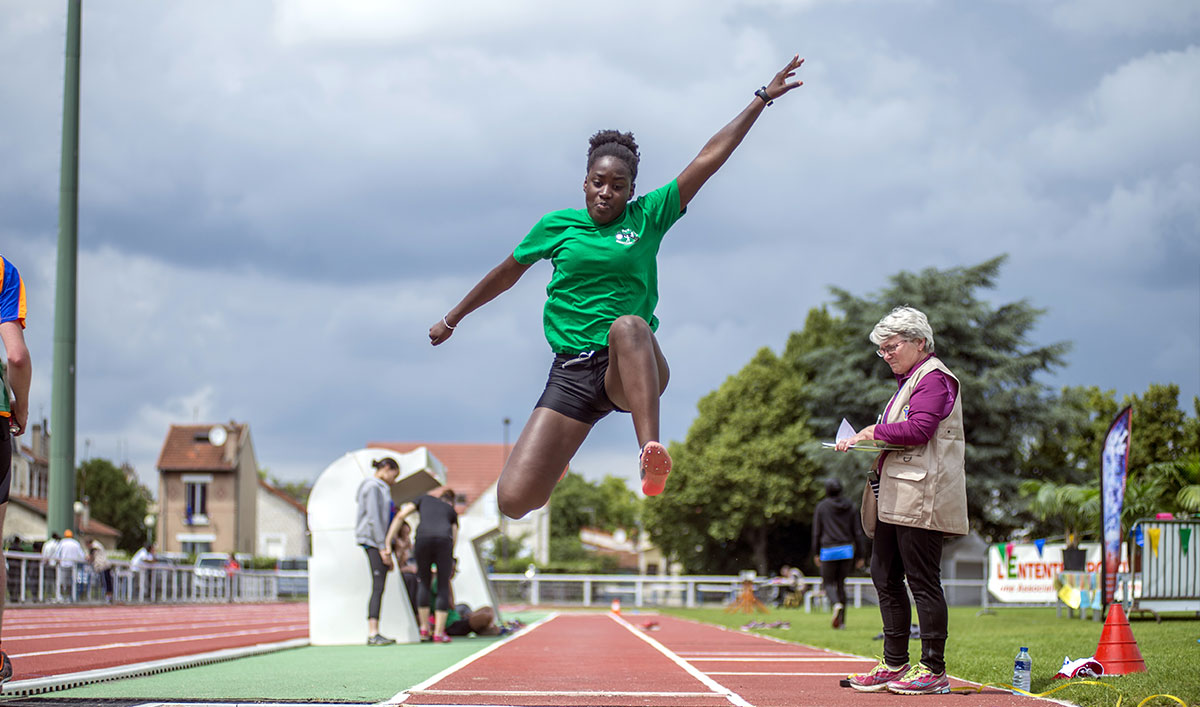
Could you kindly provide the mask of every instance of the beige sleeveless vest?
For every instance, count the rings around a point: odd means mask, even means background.
[[[967,505],[964,464],[965,446],[962,417],[962,391],[960,387],[950,414],[939,423],[934,435],[926,444],[888,453],[879,474],[880,483],[877,507],[877,519],[891,524],[937,530],[953,535],[965,535],[968,531]],[[937,357],[931,357],[918,368],[893,397],[885,423],[901,422],[906,418],[908,403],[916,386],[925,375],[937,370],[959,382]]]

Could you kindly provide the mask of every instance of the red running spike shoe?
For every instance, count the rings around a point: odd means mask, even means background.
[[[643,493],[647,496],[655,496],[661,494],[664,490],[667,477],[671,471],[672,461],[665,447],[657,441],[650,441],[642,448],[639,459],[639,463]]]

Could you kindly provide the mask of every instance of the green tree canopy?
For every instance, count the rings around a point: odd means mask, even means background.
[[[145,544],[147,537],[144,522],[150,498],[150,492],[133,478],[127,477],[126,472],[107,459],[93,458],[84,462],[77,467],[75,484],[80,500],[87,497],[92,518],[115,528],[121,533],[117,544],[118,548],[132,553]]]
[[[611,532],[624,528],[633,537],[639,521],[641,500],[618,476],[606,475],[600,482],[590,482],[575,472],[569,471],[556,487],[550,501],[550,560],[552,569],[583,572],[593,571],[601,572],[614,570],[618,564],[615,557],[598,555],[585,550],[580,539],[580,530],[585,527]]]
[[[1083,507],[1073,501],[1080,492],[1090,498],[1099,496],[1100,457],[1105,435],[1115,415],[1126,405],[1132,408],[1131,439],[1122,522],[1126,529],[1139,518],[1162,512],[1188,512],[1200,509],[1200,473],[1196,459],[1200,459],[1196,435],[1197,417],[1189,417],[1178,404],[1179,388],[1174,384],[1150,384],[1144,393],[1127,395],[1118,403],[1115,392],[1094,387],[1064,388],[1052,416],[1061,423],[1035,432],[1028,449],[1026,464],[1029,476],[1040,479],[1022,486],[1031,496],[1029,510],[1043,522],[1033,528],[1035,534],[1053,535],[1076,528],[1085,536],[1098,537],[1100,521],[1099,503],[1090,502]],[[1045,501],[1057,493],[1066,493],[1057,499],[1060,505],[1057,510]],[[1192,402],[1200,411],[1200,400]]]
[[[802,399],[804,379],[799,372],[765,347],[740,371],[699,402],[699,412],[683,443],[673,443],[670,450],[674,464],[668,493],[645,500],[645,524],[656,544],[693,572],[730,572],[751,567],[766,575],[770,564],[769,541],[782,529],[808,521],[819,497],[816,466],[801,453],[800,447],[810,441]]]

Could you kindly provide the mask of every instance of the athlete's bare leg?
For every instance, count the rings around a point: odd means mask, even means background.
[[[531,511],[544,506],[571,459],[581,446],[592,426],[573,419],[549,408],[537,407],[533,412],[522,431],[504,466],[497,486],[497,500],[501,512],[510,518],[519,519]]]
[[[606,393],[617,407],[631,412],[639,447],[644,447],[647,442],[659,440],[660,410],[659,399],[669,380],[669,370],[666,360],[650,327],[641,317],[629,315],[618,318],[609,329],[609,364],[605,381]]]

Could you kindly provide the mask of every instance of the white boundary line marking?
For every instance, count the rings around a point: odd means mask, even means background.
[[[753,707],[750,703],[736,693],[720,684],[680,657],[660,643],[635,627],[627,621],[609,614],[609,618],[625,628],[640,639],[646,642],[684,670],[716,693],[723,695],[727,700],[738,707]]]
[[[487,690],[422,690],[418,694],[437,696],[442,695],[446,696],[469,695],[498,696],[544,697],[644,697],[703,698],[725,699],[725,695],[715,692],[668,692],[601,690],[591,691],[488,690]]]
[[[410,695],[416,692],[423,692],[429,687],[486,655],[541,626],[559,616],[559,612],[553,612],[509,636],[469,656],[425,680],[396,694],[391,698],[376,705],[397,705],[406,701]]]
[[[706,674],[713,675],[742,676],[761,676],[784,677],[807,676],[837,677],[844,678],[846,674],[843,672],[832,673],[822,672],[756,672],[714,671]]]
[[[274,634],[279,633],[291,633],[306,628],[305,624],[275,626],[263,629],[259,629],[210,634],[197,634],[139,641],[120,642],[97,645],[87,645],[61,649],[37,651],[10,654],[10,658],[23,658],[37,656],[89,652],[96,652],[110,650],[124,650],[129,648],[152,645],[173,644],[224,638]],[[305,643],[309,639],[304,638]]]
[[[689,663],[869,663],[874,666],[877,661],[864,658],[843,658],[839,654],[832,657],[826,658],[794,658],[790,657],[780,658],[688,658]]]
[[[668,615],[671,619],[703,625],[739,635],[748,635],[782,645],[786,645],[794,648],[798,646],[814,650],[827,652],[833,655],[860,659],[866,661],[877,662],[876,659],[868,658],[852,654],[790,641],[764,634],[737,630],[716,624],[708,623],[680,616]],[[1035,698],[1047,702],[1062,705],[1066,707],[1072,707],[1072,703],[1048,697]],[[982,687],[982,683],[962,679],[947,673],[950,678],[969,685]]]

